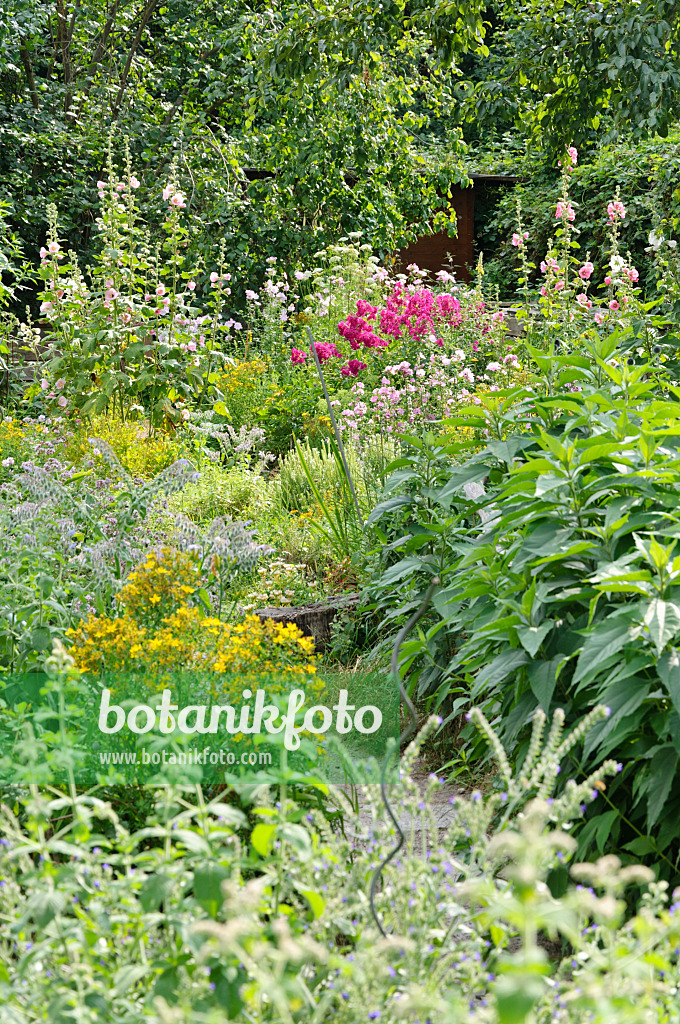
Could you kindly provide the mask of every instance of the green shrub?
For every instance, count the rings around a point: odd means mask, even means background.
[[[680,568],[678,498],[680,487],[680,402],[659,393],[651,365],[613,357],[615,339],[601,343],[593,358],[534,356],[554,379],[553,394],[542,399],[525,391],[523,400],[492,418],[474,406],[461,418],[469,426],[490,431],[486,449],[461,467],[440,467],[439,478],[428,480],[414,474],[415,464],[402,471],[394,487],[407,493],[387,500],[374,514],[376,521],[400,513],[391,535],[409,532],[391,546],[399,552],[373,588],[394,617],[411,611],[431,577],[441,577],[428,630],[404,644],[404,671],[411,670],[420,690],[455,716],[470,701],[481,704],[519,763],[527,750],[527,724],[537,708],[564,707],[568,722],[575,722],[596,704],[606,704],[612,712],[563,767],[565,777],[586,770],[602,757],[614,756],[626,765],[580,833],[580,854],[617,848],[627,856],[658,857],[665,877],[677,877],[680,852]],[[486,477],[488,491],[476,500],[464,496],[465,485]]]

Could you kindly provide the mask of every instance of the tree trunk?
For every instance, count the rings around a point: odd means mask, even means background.
[[[22,38],[20,48],[20,53],[25,72],[31,100],[34,109],[38,110],[40,107],[39,97],[36,86],[29,49],[26,38]]]

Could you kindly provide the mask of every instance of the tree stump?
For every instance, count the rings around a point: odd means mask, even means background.
[[[305,635],[313,637],[316,646],[320,648],[326,647],[330,640],[332,622],[338,612],[359,605],[359,593],[349,593],[330,598],[325,601],[314,603],[304,607],[277,607],[258,609],[254,613],[264,622],[270,619],[275,622],[294,623]]]

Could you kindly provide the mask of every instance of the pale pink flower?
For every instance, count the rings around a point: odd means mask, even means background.
[[[564,290],[565,284],[564,280],[560,279],[558,279],[555,284],[554,290],[557,292]]]
[[[62,391],[65,385],[65,378],[61,378],[57,380],[55,384],[55,388]]]
[[[161,296],[165,295],[165,291],[166,291],[165,287],[162,283],[157,286],[155,290],[155,294],[160,297]]]
[[[45,379],[41,379],[41,389],[44,391],[48,390],[49,386],[49,382]]]
[[[589,280],[592,275],[594,271],[594,266],[591,261],[586,261],[579,269],[578,273],[582,280]]]
[[[40,252],[40,256],[41,260],[45,260],[48,254],[48,250],[44,247],[41,247]]]
[[[583,307],[589,309],[592,307],[592,302],[584,292],[576,296],[576,301]]]
[[[53,309],[53,302],[46,300],[41,303],[40,310],[41,313],[47,312]]]
[[[545,274],[546,273],[548,268],[546,263],[545,261],[541,261],[540,265],[540,269],[543,274]]]
[[[105,298],[106,302],[111,302],[115,300],[120,293],[113,288],[108,288],[105,293]]]
[[[127,312],[125,312],[121,314],[121,318],[122,322],[127,323],[131,320],[131,313]]]
[[[99,180],[97,183],[97,187],[100,191],[105,189],[107,184],[103,181]]]
[[[516,247],[520,247],[523,242],[522,236],[516,232],[512,235],[512,245]]]
[[[624,219],[626,215],[626,210],[624,204],[619,200],[609,201],[607,207],[607,211],[610,221],[614,222],[617,218]]]
[[[596,322],[600,325],[604,322],[604,313],[600,311],[598,311],[594,314],[594,318]]]
[[[556,219],[561,219],[565,217],[571,222],[575,220],[575,212],[570,202],[566,202],[558,201],[556,208],[556,213],[555,215]]]
[[[130,185],[132,189],[137,189],[140,185],[140,183],[136,176],[132,175],[130,179]]]
[[[196,283],[194,280],[190,280],[187,284],[187,288],[191,291],[193,292],[194,291],[196,287]]]
[[[58,404],[61,408],[65,408],[67,406],[68,402],[66,397],[62,395],[63,396],[60,396],[58,400]]]
[[[184,208],[186,204],[185,203],[185,199],[182,193],[178,192],[171,197],[170,201],[170,205],[180,208]]]
[[[125,187],[124,183],[119,183],[116,185],[116,189],[119,193],[124,191]]]
[[[173,195],[174,191],[174,186],[168,184],[163,188],[162,194],[163,200],[167,200]]]
[[[612,284],[612,280],[610,276],[609,275],[604,278],[604,282],[606,285],[610,285]]]
[[[567,148],[567,152],[571,160],[573,166],[577,165],[578,156],[578,152],[575,146],[571,146]]]
[[[615,311],[619,309],[621,307],[616,299],[611,299],[608,305],[610,310]]]
[[[639,271],[633,267],[629,267],[624,272],[625,274],[632,283],[639,281]]]
[[[545,297],[548,295],[547,287],[546,289],[545,285],[541,287],[541,294],[544,298]]]
[[[219,276],[216,272],[212,271],[210,275],[210,281],[212,284],[216,284],[219,280]]]
[[[48,249],[49,253],[54,254],[58,253],[60,250],[60,244],[55,241],[51,241],[48,245]]]
[[[190,352],[195,352],[197,348],[196,342],[192,340],[192,341],[188,342],[188,343],[187,347]]]

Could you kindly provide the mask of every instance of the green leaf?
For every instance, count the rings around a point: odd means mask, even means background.
[[[539,648],[544,639],[552,629],[554,624],[552,621],[546,621],[539,626],[517,627],[517,636],[522,646],[529,654],[531,658],[535,658]]]
[[[309,890],[299,889],[300,894],[305,897],[309,903],[315,919],[319,919],[322,915],[326,906],[326,902],[320,894],[314,891]]]
[[[678,754],[670,744],[657,751],[650,763],[649,770],[652,782],[648,788],[647,815],[647,829],[651,830],[657,823],[663,811],[672,785],[675,780],[678,761]]]
[[[677,649],[672,649],[662,655],[659,659],[656,666],[658,674],[665,687],[678,714],[680,714],[680,654]]]
[[[544,711],[548,713],[557,681],[559,668],[566,660],[565,656],[561,655],[549,661],[541,661],[532,663],[528,669],[528,677],[531,690]]]
[[[657,655],[660,656],[667,643],[674,638],[680,629],[680,607],[672,602],[667,602],[655,597],[649,604],[644,617],[644,622],[657,651]]]
[[[272,846],[274,833],[276,832],[276,825],[260,823],[255,826],[251,835],[251,845],[261,857],[266,857],[269,853]]]
[[[224,900],[221,889],[221,885],[224,880],[230,877],[230,871],[224,866],[215,862],[207,862],[194,868],[194,896],[199,904],[211,917],[215,918]]]
[[[139,898],[142,908],[147,914],[158,910],[160,906],[169,896],[173,888],[173,879],[167,875],[158,873],[147,878],[141,890]]]
[[[613,621],[595,622],[591,628],[592,632],[587,638],[580,652],[573,679],[574,685],[585,677],[594,675],[599,666],[603,664],[614,654],[621,650],[626,644],[629,638],[630,622],[624,618],[619,618]]]

